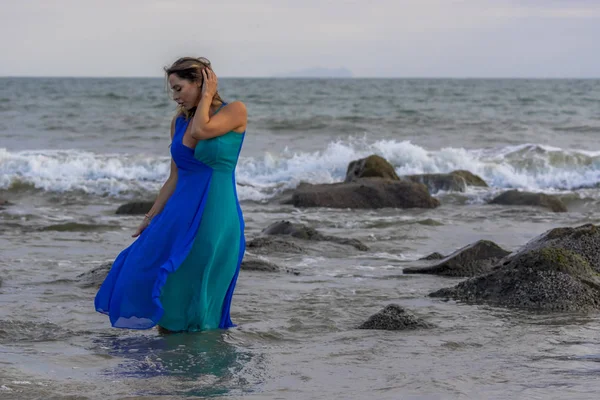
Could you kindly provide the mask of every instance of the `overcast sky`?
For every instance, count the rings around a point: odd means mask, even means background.
[[[168,0],[0,0],[0,76],[161,76],[163,67],[183,55],[205,56],[211,59],[218,76],[270,76],[313,67],[335,68],[346,67],[357,77],[600,77],[600,0]]]

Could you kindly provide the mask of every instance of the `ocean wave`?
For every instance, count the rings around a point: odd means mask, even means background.
[[[581,150],[569,150],[535,144],[483,149],[445,148],[431,151],[410,142],[389,140],[369,141],[365,137],[331,142],[320,151],[309,152],[293,151],[289,148],[280,153],[266,152],[258,157],[241,157],[236,173],[240,200],[253,201],[267,201],[296,186],[301,182],[316,183],[330,183],[343,181],[349,161],[376,153],[390,161],[399,175],[430,173],[445,173],[460,169],[470,171],[482,177],[494,190],[514,188],[533,191],[569,191],[600,186],[600,153]],[[72,150],[53,151],[49,150],[11,152],[0,148],[0,189],[18,191],[33,189],[54,192],[78,191],[94,195],[127,198],[144,193],[155,193],[169,175],[169,157],[158,157],[116,154],[101,154]]]
[[[338,141],[330,143],[324,150],[310,153],[287,151],[278,155],[267,153],[260,158],[242,159],[238,168],[238,179],[267,187],[278,184],[280,190],[293,188],[301,181],[312,183],[329,183],[343,180],[350,161],[373,154],[377,154],[387,159],[395,168],[398,175],[405,175],[429,173],[446,173],[455,170],[468,170],[482,177],[491,187],[502,189],[514,188],[535,191],[572,190],[587,187],[596,187],[600,182],[600,152],[566,150],[533,144],[490,149],[443,148],[435,151],[431,151],[407,141],[382,140],[368,143],[364,138],[348,141]]]
[[[86,193],[105,196],[125,196],[130,193],[138,193],[146,191],[156,191],[169,174],[169,159],[164,157],[153,157],[101,154],[74,150],[49,150],[9,152],[5,149],[0,149],[0,189],[16,191],[21,191],[30,188],[52,192],[80,191]]]

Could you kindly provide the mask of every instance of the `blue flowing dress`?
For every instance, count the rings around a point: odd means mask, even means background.
[[[148,226],[134,242],[117,256],[108,275],[96,295],[95,306],[97,311],[108,315],[113,328],[147,329],[157,325],[172,331],[197,331],[235,327],[230,318],[230,306],[245,249],[244,221],[236,190],[235,170],[245,135],[231,131],[221,136],[199,141],[195,149],[185,146],[182,140],[189,122],[183,115],[176,119],[171,151],[178,173],[177,185],[162,212],[154,217]]]

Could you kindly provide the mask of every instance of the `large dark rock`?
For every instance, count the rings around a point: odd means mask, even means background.
[[[422,174],[401,176],[401,179],[405,179],[413,182],[425,184],[431,193],[436,193],[440,191],[466,192],[467,186],[477,186],[486,187],[488,186],[485,181],[478,176],[473,174],[468,171],[458,170],[450,173],[440,174]]]
[[[270,225],[261,232],[264,235],[275,235],[290,236],[304,240],[323,241],[329,241],[340,244],[352,246],[361,251],[367,251],[368,247],[361,242],[355,239],[340,238],[332,236],[324,235],[319,232],[315,229],[301,224],[297,224],[286,221],[279,221]]]
[[[566,212],[568,207],[557,197],[541,193],[522,192],[517,190],[511,190],[501,194],[490,201],[490,204],[509,205],[539,206],[547,208],[554,212]]]
[[[403,272],[407,274],[415,273],[424,274],[432,274],[456,277],[470,277],[491,271],[493,265],[501,259],[511,253],[503,249],[493,242],[485,240],[481,240],[457,250],[434,265],[419,267],[412,267],[404,268]]]
[[[148,213],[153,206],[154,202],[138,201],[140,202],[133,202],[127,203],[122,205],[117,209],[116,214],[131,215],[142,215]]]
[[[576,227],[561,227],[552,229],[534,238],[508,257],[504,264],[506,264],[513,258],[525,253],[535,250],[546,248],[556,248],[568,250],[573,252],[584,258],[595,271],[600,273],[600,227],[592,224],[586,224]]]
[[[346,183],[354,181],[361,178],[377,177],[395,180],[399,180],[394,168],[387,160],[377,155],[371,155],[369,157],[353,161],[349,163],[345,179]]]
[[[600,230],[597,226],[589,224],[573,228],[555,228],[533,239],[518,251],[506,257],[490,273],[464,281],[454,287],[440,290],[429,296],[449,298],[472,303],[484,303],[508,307],[550,311],[571,311],[600,310]]]
[[[381,311],[373,315],[365,322],[358,327],[358,329],[392,330],[410,330],[433,327],[430,324],[420,319],[400,306],[395,304],[390,304]]]
[[[600,310],[600,275],[594,271],[584,258],[569,250],[554,248],[544,248],[521,254],[514,258],[506,265],[488,274],[470,279],[452,288],[446,288],[430,294],[431,297],[451,298],[469,303],[485,303],[497,306],[546,311],[577,311]]]
[[[309,185],[304,185],[297,188],[292,197],[292,202],[295,207],[319,207],[360,209],[395,208],[434,208],[440,205],[439,201],[432,197],[424,185],[407,181],[397,181],[379,178],[364,178],[350,183],[344,183]]]

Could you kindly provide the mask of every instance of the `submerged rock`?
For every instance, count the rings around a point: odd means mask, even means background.
[[[259,237],[253,239],[246,244],[246,248],[252,250],[252,252],[259,254],[280,253],[305,253],[304,249],[296,244],[279,237],[269,236],[265,236]]]
[[[358,329],[392,330],[409,330],[425,328],[429,328],[433,326],[420,319],[400,306],[395,304],[390,304],[379,312],[373,315],[365,322],[358,327]]]
[[[77,278],[81,287],[100,287],[103,282],[108,274],[112,266],[112,262],[106,262],[101,265],[90,270],[77,276]]]
[[[154,202],[144,201],[140,201],[136,202],[132,202],[128,203],[122,205],[117,209],[116,214],[125,215],[142,215],[148,213],[153,206]]]
[[[270,225],[261,232],[262,235],[273,235],[290,236],[304,240],[323,241],[328,241],[344,245],[349,245],[361,251],[367,251],[368,247],[358,240],[354,239],[341,238],[322,234],[315,229],[301,224],[297,224],[286,221],[279,221]]]
[[[438,174],[428,174],[406,175],[400,178],[415,182],[425,184],[431,193],[436,193],[440,191],[447,191],[462,192],[466,191],[467,186],[473,186],[488,187],[487,183],[480,177],[464,170],[458,170],[450,173]]]
[[[501,194],[490,201],[489,204],[514,205],[537,206],[547,208],[554,212],[567,212],[567,206],[557,197],[541,193],[522,192],[517,190],[511,190]]]
[[[349,183],[344,183],[309,185],[303,185],[298,187],[292,196],[292,202],[295,207],[318,207],[364,209],[393,208],[437,208],[441,203],[431,196],[425,185],[407,181],[400,181],[378,178],[363,178]]]
[[[424,274],[432,274],[456,277],[469,277],[474,276],[491,271],[493,265],[502,258],[510,254],[510,252],[503,249],[493,242],[485,240],[481,240],[457,250],[437,263],[429,266],[404,268],[403,272],[407,274],[415,273]]]
[[[372,156],[350,162],[348,166],[345,181],[346,183],[354,181],[361,178],[377,177],[395,180],[399,180],[399,178],[395,171],[394,167],[385,159],[377,155],[370,155]]]
[[[241,269],[247,271],[273,272],[279,272],[280,268],[279,266],[270,262],[256,258],[247,258],[245,257],[241,264]]]
[[[283,269],[277,265],[268,261],[248,255],[246,255],[243,260],[240,268],[244,271],[270,272],[281,272],[282,270],[290,274],[296,275],[300,275],[300,273],[294,269],[288,268]]]

